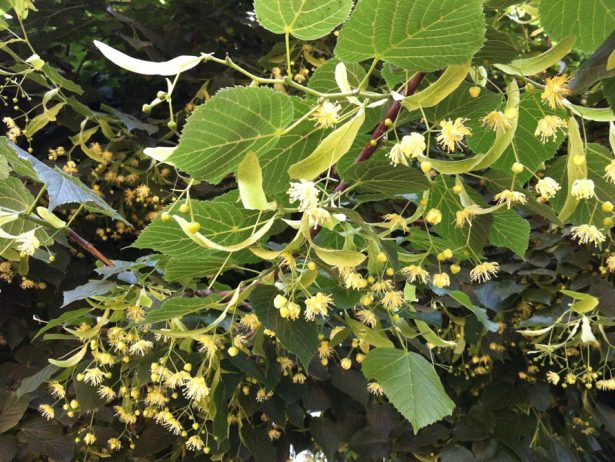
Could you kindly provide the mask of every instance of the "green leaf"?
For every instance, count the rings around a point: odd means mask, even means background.
[[[544,143],[534,134],[539,120],[548,115],[556,115],[565,118],[565,112],[561,110],[553,111],[541,102],[539,93],[521,95],[518,124],[513,141],[519,162],[523,163],[530,171],[537,171],[542,163],[554,157],[565,136],[564,132],[560,131],[555,138]],[[493,169],[509,173],[513,163],[516,162],[515,151],[511,145],[493,165]],[[532,176],[527,170],[516,177],[523,183]]]
[[[491,217],[487,215],[476,216],[472,222],[472,226],[466,226],[462,228],[457,227],[455,223],[456,212],[464,208],[461,203],[459,195],[453,192],[454,180],[446,175],[439,175],[433,182],[426,211],[434,207],[440,210],[442,214],[442,218],[441,222],[433,227],[436,232],[453,244],[453,247],[465,247],[467,243],[476,254],[482,254],[482,249],[486,245],[489,232],[489,226],[491,221]],[[412,234],[410,239],[412,243]]]
[[[90,280],[90,281],[71,290],[64,292],[63,302],[62,307],[66,306],[76,301],[85,299],[92,296],[99,295],[103,295],[111,291],[116,285],[114,282],[103,280]]]
[[[164,276],[167,281],[174,282],[186,282],[195,278],[200,278],[216,274],[222,268],[229,269],[236,265],[233,260],[237,253],[228,259],[228,254],[221,252],[210,252],[207,256],[195,258],[178,258],[172,257],[160,263],[164,271]]]
[[[34,199],[28,190],[18,178],[10,177],[0,181],[0,206],[15,212],[22,212],[26,211]],[[33,229],[38,228],[34,235],[44,244],[50,245],[51,241],[47,233],[39,226],[28,220],[22,218],[18,218],[2,225],[2,230],[8,234],[15,236]],[[0,238],[0,255],[11,260],[19,260],[19,254],[14,248],[15,240],[10,238]]]
[[[327,170],[338,162],[350,149],[365,119],[365,112],[361,108],[355,117],[328,135],[318,146],[310,156],[303,160],[290,166],[288,173],[291,178],[296,179],[304,179],[311,180]]]
[[[244,158],[237,168],[237,181],[241,200],[243,204],[244,208],[251,210],[269,210],[273,207],[267,201],[263,187],[262,173],[258,158],[254,152],[250,151]]]
[[[492,321],[488,318],[486,310],[483,308],[475,306],[471,301],[469,297],[466,293],[459,291],[452,291],[449,295],[454,299],[472,312],[483,326],[487,330],[491,332],[498,332],[498,324]]]
[[[496,65],[497,68],[511,75],[528,76],[534,75],[544,71],[550,67],[559,63],[572,49],[576,41],[576,35],[569,35],[555,45],[540,55],[528,58],[516,60],[507,65]]]
[[[33,375],[25,378],[21,382],[19,388],[15,391],[18,398],[26,394],[30,393],[34,391],[44,382],[48,380],[58,371],[58,367],[51,364],[48,364]]]
[[[315,354],[319,344],[318,339],[318,330],[315,323],[307,321],[301,318],[294,321],[282,318],[273,304],[273,300],[278,293],[277,289],[271,286],[262,286],[254,289],[250,299],[256,314],[263,325],[267,328],[275,332],[283,346],[290,352],[295,354],[305,369],[308,369],[311,359]]]
[[[180,169],[185,171],[198,180],[204,180],[216,184],[237,167],[247,152],[254,151],[258,156],[274,146],[282,134],[283,129],[293,120],[293,101],[285,94],[263,87],[235,87],[219,91],[212,99],[197,108],[189,118],[183,130],[178,146],[168,160]]]
[[[365,162],[354,164],[341,172],[342,177],[354,186],[360,191],[379,193],[391,197],[402,194],[418,193],[428,189],[430,185],[425,175],[414,167],[392,166],[385,158],[373,158]]]
[[[186,298],[176,297],[166,300],[160,307],[148,311],[143,323],[153,323],[165,321],[175,318],[181,318],[187,315],[198,312],[206,308],[210,308],[219,304],[220,296],[200,297]]]
[[[352,7],[352,0],[255,0],[255,10],[258,21],[265,28],[277,34],[289,33],[300,40],[314,40],[325,36],[346,19]]]
[[[18,397],[15,392],[3,391],[0,394],[0,434],[1,434],[9,430],[19,423],[26,410],[31,399],[29,395]]]
[[[411,423],[415,433],[422,428],[435,422],[452,413],[454,408],[454,402],[448,397],[436,372],[431,364],[419,354],[392,348],[376,348],[368,353],[364,360],[362,369],[365,376],[369,379],[375,380],[382,386],[387,397],[395,407]]]
[[[554,40],[561,40],[572,33],[577,36],[576,48],[585,52],[593,52],[609,35],[615,28],[615,0],[542,0],[539,4],[540,21],[546,32]]]
[[[560,290],[561,293],[570,297],[576,300],[575,302],[570,304],[570,309],[579,314],[585,314],[589,312],[594,310],[599,304],[599,298],[589,294],[568,290]]]
[[[90,211],[103,214],[117,220],[126,221],[102,199],[81,182],[79,178],[71,176],[57,168],[53,169],[8,140],[4,137],[0,137],[0,155],[5,155],[11,164],[16,160],[24,161],[31,165],[35,174],[34,178],[44,183],[47,188],[49,199],[48,209],[51,211],[57,207],[66,204],[82,204]],[[13,167],[18,173],[22,174],[14,164]],[[31,172],[28,168],[28,176],[32,177]]]
[[[528,221],[520,216],[513,210],[503,210],[501,209],[492,215],[493,220],[489,235],[489,242],[493,245],[510,249],[518,255],[523,258],[529,245],[530,226]]]
[[[519,51],[513,37],[510,33],[497,30],[488,26],[486,33],[486,40],[484,45],[474,57],[473,62],[477,65],[484,65],[496,63],[508,63],[518,56]]]
[[[405,1],[391,0],[361,0],[341,31],[335,53],[343,62],[358,62],[374,57],[403,68],[430,71],[438,70],[448,65],[467,63],[483,44],[485,31],[485,23],[482,8],[482,0],[442,0],[438,1],[426,0]]]

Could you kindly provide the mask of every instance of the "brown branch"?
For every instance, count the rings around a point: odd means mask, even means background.
[[[369,141],[355,160],[354,163],[360,163],[369,159],[374,153],[378,147],[383,135],[384,135],[389,128],[387,124],[388,120],[392,121],[396,120],[401,110],[401,102],[396,100],[387,113],[385,117],[374,131]],[[406,96],[414,94],[425,76],[425,73],[421,72],[415,75],[408,83],[405,87],[402,93]],[[335,189],[335,192],[343,192],[349,185],[348,183],[342,180]]]
[[[69,239],[81,247],[96,258],[102,262],[107,266],[113,266],[113,262],[109,259],[103,254],[92,244],[88,241],[81,237],[81,236],[71,229],[68,229],[68,235]]]
[[[402,105],[400,101],[395,101],[387,113],[385,117],[379,124],[372,134],[370,139],[361,152],[354,161],[355,164],[363,162],[369,159],[374,153],[378,147],[383,136],[391,126],[387,121],[395,121],[400,113]],[[425,72],[419,72],[407,83],[402,92],[405,97],[415,93],[425,76]],[[342,179],[333,192],[344,192],[350,184]],[[313,239],[319,232],[321,228],[317,227],[311,230],[311,235]]]

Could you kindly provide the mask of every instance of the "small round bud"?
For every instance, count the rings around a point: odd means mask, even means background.
[[[378,145],[378,141],[374,139],[372,139],[373,140],[370,140],[369,144],[371,145],[369,146],[376,147]]]
[[[186,227],[187,231],[192,234],[196,234],[199,230],[201,225],[197,222],[190,222]]]
[[[529,93],[533,93],[535,90],[535,88],[533,84],[529,83],[527,83],[525,87],[525,90]]]
[[[442,253],[445,258],[445,259],[449,259],[453,257],[453,252],[451,249],[447,248]]]
[[[441,222],[442,218],[442,213],[437,209],[433,208],[429,210],[425,216],[425,221],[430,224],[435,225],[436,225]]]
[[[284,306],[279,309],[280,313],[280,315],[283,319],[287,319],[290,315],[290,309],[286,306]]]
[[[209,454],[211,450],[211,448],[207,446],[203,448],[203,453],[205,454]]]
[[[195,430],[198,430],[199,426],[199,424],[195,422],[195,423],[192,424],[192,428]]]
[[[365,358],[365,354],[361,353],[357,353],[355,357],[355,359],[359,364],[362,363]]]
[[[192,365],[190,363],[186,363],[183,367],[184,370],[188,372],[190,372],[192,369]]]
[[[167,97],[168,96],[166,92],[162,91],[158,91],[157,94],[157,99],[161,100],[165,100]]]
[[[474,86],[469,89],[469,93],[471,97],[475,98],[479,96],[481,92],[481,88],[478,86]]]
[[[392,277],[395,273],[394,269],[389,267],[390,268],[387,268],[385,272],[387,276]]]
[[[432,166],[431,162],[427,161],[425,161],[420,164],[420,166],[421,170],[425,173],[427,173],[431,170]]]
[[[460,185],[455,185],[452,189],[455,194],[460,194],[463,190],[462,186]]]
[[[516,162],[512,164],[511,171],[511,172],[515,174],[519,174],[523,172],[524,170],[524,166],[522,163]]]
[[[182,203],[179,208],[179,211],[182,213],[187,213],[190,211],[190,207],[188,203]]]
[[[170,121],[167,123],[167,127],[171,130],[175,130],[177,127],[177,123],[174,121]]]
[[[49,258],[49,262],[52,263],[54,262],[56,258],[55,255],[50,255]]]
[[[311,261],[309,261],[307,265],[307,268],[312,271],[316,270],[317,266],[315,262]]]
[[[78,373],[76,378],[78,382],[80,382],[84,380],[84,375],[80,373]]]
[[[170,214],[171,213],[165,212],[164,211],[161,215],[161,220],[164,222],[170,222],[172,218]]]
[[[229,356],[234,357],[238,355],[239,353],[239,351],[237,347],[233,346],[231,346],[227,351],[229,355]]]
[[[381,263],[385,263],[387,261],[387,257],[385,253],[381,252],[379,253],[378,253],[376,257],[377,261]]]
[[[77,409],[79,406],[79,402],[77,400],[73,399],[74,400],[71,400],[69,404],[71,409]]]
[[[275,296],[273,303],[275,308],[280,309],[288,304],[288,299],[282,295],[280,294],[279,294]]]
[[[452,274],[457,274],[461,271],[461,267],[457,264],[454,264],[450,266],[450,270]]]
[[[585,164],[586,160],[584,155],[583,155],[578,154],[573,156],[573,164],[576,166],[581,166]]]
[[[606,213],[609,213],[613,211],[614,207],[613,203],[609,201],[607,201],[603,203],[601,207],[602,211]]]
[[[384,125],[387,127],[391,127],[393,125],[393,121],[391,119],[387,118],[386,120],[385,118]]]
[[[343,369],[347,370],[351,368],[352,364],[352,360],[349,358],[344,358],[340,361],[340,365]]]
[[[367,295],[361,297],[360,301],[363,306],[367,306],[371,304],[373,300],[371,296]]]
[[[146,113],[150,113],[152,109],[152,106],[148,104],[143,104],[142,108],[142,112]]]
[[[607,217],[603,219],[603,225],[606,226],[612,226],[614,222],[612,218],[611,217]]]

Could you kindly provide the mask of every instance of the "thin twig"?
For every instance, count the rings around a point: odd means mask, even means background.
[[[107,266],[114,266],[113,262],[98,250],[95,246],[71,229],[68,229],[67,231],[69,239],[74,242],[96,258],[102,262]]]

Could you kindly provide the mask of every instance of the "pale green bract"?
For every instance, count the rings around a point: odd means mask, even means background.
[[[325,36],[346,19],[352,7],[352,0],[255,0],[255,10],[259,23],[268,30],[278,34],[289,33],[300,40],[313,40]]]
[[[428,0],[405,1],[391,0],[361,0],[346,25],[341,30],[335,53],[343,62],[358,62],[374,57],[403,68],[430,71],[441,69],[447,65],[467,63],[484,43],[485,25],[482,9],[482,0],[443,0],[436,2]]]

